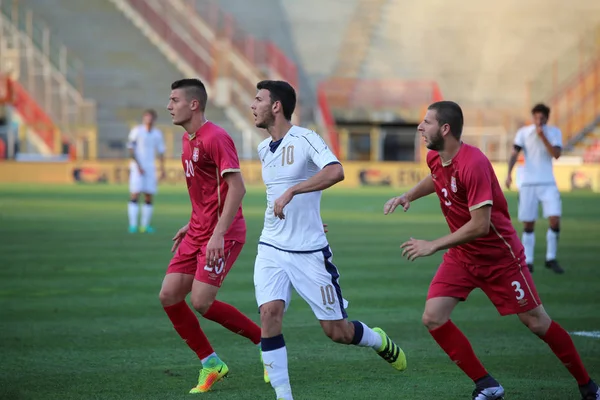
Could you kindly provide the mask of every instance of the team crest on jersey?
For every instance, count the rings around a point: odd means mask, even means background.
[[[195,147],[193,150],[193,153],[192,158],[193,162],[198,162],[199,158],[199,148]]]
[[[456,193],[457,191],[457,185],[456,180],[454,176],[452,176],[451,179],[451,188],[452,192]]]

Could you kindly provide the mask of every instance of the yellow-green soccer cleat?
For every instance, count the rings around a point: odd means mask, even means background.
[[[381,336],[382,340],[382,346],[376,351],[380,357],[381,357],[393,366],[396,370],[400,371],[404,371],[407,367],[407,362],[406,357],[403,351],[397,344],[392,341],[389,337],[381,328],[376,327],[372,330],[377,333]]]
[[[203,393],[207,392],[211,389],[213,385],[227,376],[229,370],[226,364],[221,361],[220,363],[215,366],[209,368],[205,367],[199,371],[200,372],[197,386],[191,389],[189,393],[194,394],[199,393]]]

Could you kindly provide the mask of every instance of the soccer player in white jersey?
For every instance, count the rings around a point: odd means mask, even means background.
[[[342,296],[337,269],[332,262],[332,252],[327,241],[320,214],[321,191],[328,188],[344,179],[344,172],[341,164],[319,135],[307,129],[292,125],[290,121],[296,102],[296,94],[291,85],[283,81],[262,81],[257,84],[258,92],[251,106],[257,127],[267,130],[271,137],[259,144],[258,153],[262,166],[262,177],[266,186],[267,202],[264,225],[259,241],[254,273],[255,292],[261,319],[261,345],[263,362],[278,399],[291,400],[292,396],[288,371],[287,351],[282,333],[282,319],[291,299],[292,287],[310,306],[327,336],[338,343],[372,348],[396,369],[401,371],[406,368],[406,358],[402,350],[379,328],[371,328],[359,321],[348,321],[345,309],[347,304]]]
[[[525,224],[522,240],[525,250],[526,263],[530,271],[534,271],[534,252],[535,242],[534,227],[538,214],[539,203],[542,203],[544,217],[549,219],[549,228],[546,235],[547,242],[545,266],[557,273],[562,274],[564,271],[557,261],[557,247],[560,228],[561,204],[561,198],[555,180],[553,172],[553,159],[557,159],[561,156],[562,146],[562,135],[559,128],[547,125],[550,113],[550,108],[543,104],[537,104],[532,108],[533,123],[518,130],[514,142],[514,147],[509,160],[506,185],[509,189],[512,182],[511,172],[517,160],[520,150],[524,151],[525,161],[519,191],[518,219]]]
[[[140,192],[144,194],[144,204],[142,208],[139,231],[143,233],[152,233],[154,229],[150,225],[153,209],[153,198],[157,190],[157,183],[155,159],[158,153],[160,161],[161,180],[165,175],[165,169],[164,158],[165,146],[162,132],[154,126],[157,114],[153,109],[144,111],[142,124],[136,126],[130,131],[127,145],[131,159],[130,166],[130,200],[128,206],[129,232],[134,233],[138,231],[139,208],[138,204]]]

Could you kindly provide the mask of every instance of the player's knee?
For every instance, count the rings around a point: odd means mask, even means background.
[[[261,326],[267,328],[281,326],[283,318],[283,306],[277,302],[270,303],[264,304],[260,307],[260,312]]]
[[[545,312],[541,313],[537,312],[529,313],[520,314],[519,318],[524,325],[533,333],[541,337],[545,335],[549,328],[551,323],[551,319]]]
[[[434,312],[430,311],[426,309],[422,317],[422,322],[425,327],[429,330],[433,330],[445,324],[448,320],[448,318]]]
[[[550,217],[549,220],[549,226],[551,230],[558,233],[560,230],[560,218],[558,217]]]
[[[130,202],[134,203],[138,203],[139,197],[139,195],[137,194],[131,194],[130,197]]]
[[[202,315],[203,315],[209,310],[212,305],[214,301],[214,299],[194,298],[192,298],[192,305],[196,311]]]
[[[166,307],[177,304],[185,299],[185,295],[183,296],[179,295],[176,291],[169,290],[168,288],[162,288],[159,294],[159,299],[163,307]]]
[[[534,232],[535,222],[525,222],[524,225],[524,232],[527,233],[532,233]]]

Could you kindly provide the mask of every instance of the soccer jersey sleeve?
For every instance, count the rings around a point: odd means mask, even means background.
[[[472,163],[468,167],[464,169],[462,180],[467,194],[467,199],[469,211],[475,210],[484,206],[493,204],[493,195],[492,184],[491,165],[487,159],[483,157],[478,157],[476,162]]]
[[[562,134],[560,130],[561,129],[555,128],[550,130],[548,137],[549,141],[553,147],[561,147],[561,149],[563,145],[562,142]]]
[[[518,146],[522,148],[525,147],[524,133],[523,129],[519,129],[517,132],[517,133],[514,140],[514,145]]]
[[[303,136],[303,138],[306,142],[307,153],[313,162],[321,169],[330,164],[336,163],[340,163],[336,156],[333,154],[322,138],[316,132],[311,132]]]
[[[231,137],[226,134],[215,136],[207,143],[206,151],[217,166],[218,169],[221,176],[230,172],[241,172],[240,165],[235,145]]]
[[[137,127],[135,127],[130,130],[130,131],[127,142],[127,148],[130,149],[134,149],[136,144],[138,134],[138,130]]]

